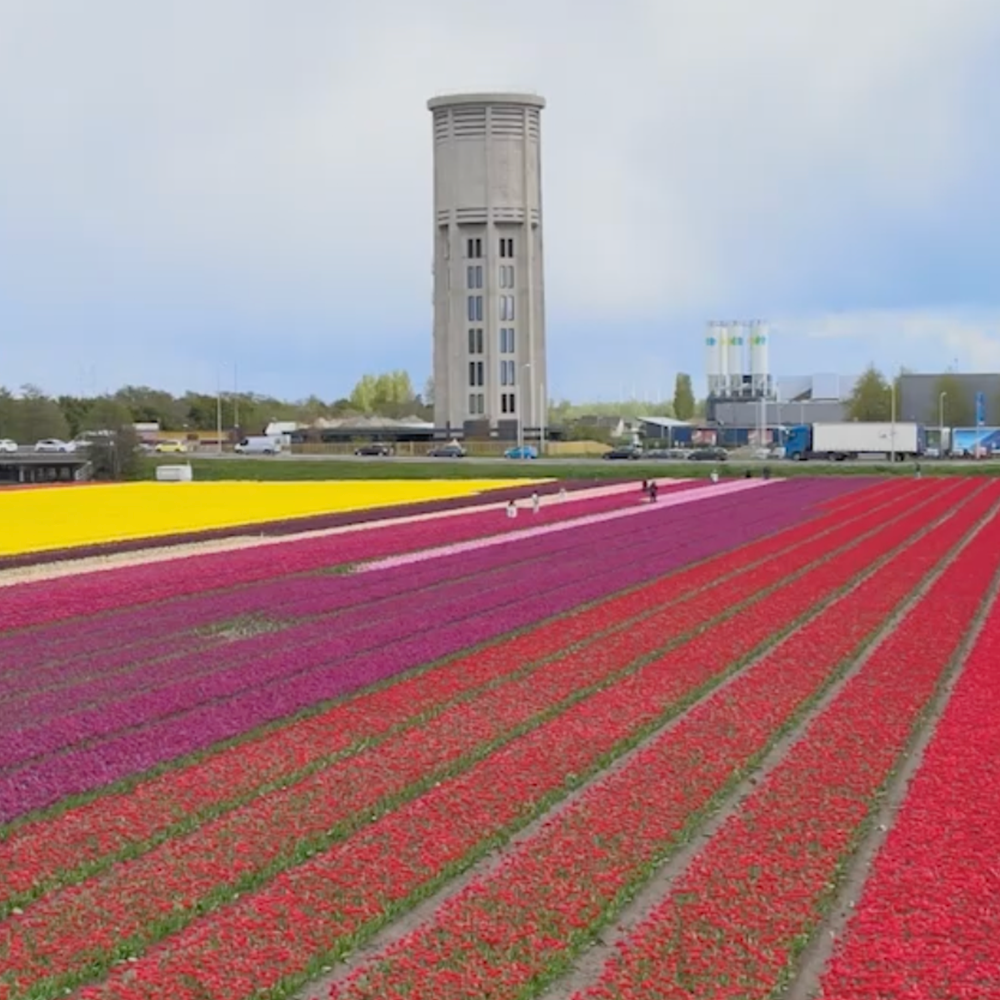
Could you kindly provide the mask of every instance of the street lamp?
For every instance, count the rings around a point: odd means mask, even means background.
[[[944,407],[945,399],[947,395],[947,391],[941,391],[939,394],[939,457],[944,457]]]
[[[889,385],[891,413],[890,445],[891,447],[890,460],[893,465],[896,459],[895,436],[896,408],[895,380],[892,380]]]
[[[525,444],[525,425],[524,427],[526,399],[522,392],[523,382],[519,372],[517,380],[518,399],[517,402],[518,426],[518,447],[523,451]],[[525,362],[522,366],[522,370],[527,371],[531,370],[531,362]]]
[[[538,400],[539,406],[539,456],[543,455],[545,447],[545,427],[546,417],[545,394],[545,387],[544,383],[540,383],[539,388]]]

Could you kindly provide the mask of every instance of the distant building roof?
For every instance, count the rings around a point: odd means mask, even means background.
[[[345,418],[318,418],[314,423],[314,427],[322,429],[385,429],[400,428],[412,430],[416,429],[433,430],[434,424],[413,416],[395,419],[372,415],[374,416],[360,416]]]
[[[641,416],[637,418],[639,422],[667,428],[676,427],[685,427],[692,426],[691,422],[663,416],[659,416],[643,417]]]

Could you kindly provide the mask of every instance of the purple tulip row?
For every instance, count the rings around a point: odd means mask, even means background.
[[[119,616],[101,616],[91,623],[59,623],[45,629],[53,648],[43,644],[35,632],[28,647],[7,657],[7,678],[0,680],[0,698],[33,690],[41,690],[81,672],[85,677],[133,664],[159,657],[176,641],[178,632],[204,628],[247,614],[265,614],[269,619],[288,620],[313,615],[327,614],[354,606],[369,606],[374,601],[394,599],[423,587],[433,587],[456,578],[519,562],[538,564],[565,551],[580,552],[575,531],[569,530],[543,538],[511,539],[507,544],[493,547],[493,554],[473,558],[471,553],[446,556],[415,565],[358,576],[320,574],[277,579],[245,589],[202,594],[154,608],[132,609]],[[594,527],[589,537],[595,543],[620,537],[622,528],[610,522]],[[663,534],[659,528],[638,526],[633,537],[644,542],[655,541]],[[195,644],[207,650],[218,644],[209,635]],[[143,638],[135,643],[123,642],[123,638],[140,630]],[[740,502],[737,497],[719,498],[714,504]],[[696,518],[692,507],[678,517]],[[74,650],[71,656],[58,656],[59,650]]]
[[[523,598],[527,576],[523,565],[505,567],[498,573],[483,572],[484,580],[471,586],[466,578],[439,588],[412,588],[398,605],[380,613],[369,605],[355,606],[333,617],[308,622],[286,631],[262,634],[181,657],[140,666],[129,675],[102,675],[76,686],[41,693],[27,701],[12,700],[0,704],[0,773],[22,762],[88,740],[188,710],[207,700],[230,697],[244,688],[246,660],[254,660],[257,683],[266,684],[286,674],[289,655],[295,654],[296,669],[302,671],[388,644],[402,636],[412,635],[441,620],[445,608],[449,622],[456,622],[477,616],[485,606],[497,611]],[[576,585],[587,577],[606,571],[584,556],[571,559],[552,558],[530,570],[531,588],[553,592]],[[80,710],[89,700],[101,701],[102,696],[109,701]],[[318,611],[322,608],[306,599],[305,608]],[[34,724],[15,728],[26,719]]]
[[[336,577],[317,571],[314,559],[312,570],[289,573],[283,570],[284,545],[267,552],[251,550],[192,557],[161,564],[121,569],[57,581],[61,584],[71,584],[83,594],[96,588],[117,590],[120,575],[142,573],[132,589],[142,591],[147,574],[173,574],[187,570],[197,578],[203,562],[210,560],[215,567],[228,558],[237,568],[249,553],[269,556],[274,571],[266,578],[241,583],[239,572],[223,575],[229,581],[223,589],[198,590],[162,600],[156,605],[137,600],[121,611],[110,611],[87,618],[72,617],[16,633],[0,634],[0,658],[11,667],[36,665],[79,650],[83,642],[95,635],[115,634],[115,645],[121,645],[122,636],[140,635],[148,639],[150,623],[163,624],[165,636],[186,625],[192,627],[244,611],[248,603],[266,603],[260,594],[266,591],[266,601],[279,604],[286,586],[298,580],[313,580],[316,587],[336,585]],[[323,538],[313,543],[315,548],[330,549],[330,562],[345,558],[363,558],[386,553],[386,545],[398,537],[404,545],[413,546],[415,531],[429,547],[451,542],[455,530],[461,538],[470,537],[470,530],[488,533],[486,525],[502,525],[502,534],[512,529],[501,511],[470,513],[414,525],[345,534],[337,539]],[[622,508],[636,501],[637,495],[617,495],[573,500],[542,511],[543,522]],[[303,542],[287,543],[298,551]],[[676,484],[675,489],[689,488],[689,484]],[[37,600],[45,600],[40,591]]]
[[[149,625],[156,638],[136,645],[122,645],[119,628],[107,628],[83,644],[79,656],[44,666],[12,664],[0,685],[0,724],[19,727],[64,709],[68,703],[80,708],[87,706],[91,684],[102,683],[113,696],[155,686],[159,677],[168,680],[223,667],[248,655],[257,657],[327,637],[330,627],[343,630],[368,624],[373,616],[390,609],[391,615],[402,600],[411,605],[416,592],[432,614],[436,604],[446,606],[451,594],[463,595],[474,578],[478,594],[488,590],[502,595],[520,586],[525,571],[541,569],[558,558],[567,583],[579,575],[603,572],[603,567],[592,560],[589,550],[606,545],[613,550],[619,545],[624,527],[611,521],[588,528],[586,548],[579,544],[579,530],[562,531],[549,536],[517,540],[479,552],[458,554],[360,577],[326,576],[280,580],[254,592],[254,603],[241,594],[239,608],[230,604],[234,595],[209,594],[189,603],[183,626],[186,630],[225,621],[236,612],[261,614],[286,623],[312,616],[336,617],[222,644],[211,636],[179,636],[172,608],[161,619],[153,617]],[[745,496],[713,499],[710,506],[686,507],[670,514],[672,534],[663,531],[661,512],[650,507],[630,526],[629,545],[643,547],[655,559],[657,549],[672,549],[677,543],[672,536],[685,533],[708,513],[721,518],[738,504],[748,513]],[[138,675],[131,687],[125,674]],[[150,670],[148,685],[141,678]],[[790,487],[797,494],[802,487]]]
[[[677,542],[672,551],[648,558],[625,537],[617,550],[591,552],[602,572],[548,591],[532,584],[528,593],[502,607],[489,606],[461,621],[452,621],[449,608],[439,608],[428,629],[414,634],[411,626],[401,633],[387,623],[384,644],[373,650],[345,655],[348,648],[332,638],[322,662],[305,664],[298,650],[261,659],[254,655],[238,672],[238,686],[227,673],[216,690],[214,677],[198,688],[196,699],[201,702],[175,714],[141,726],[134,715],[117,721],[135,727],[63,753],[40,759],[0,776],[0,822],[52,803],[66,795],[96,787],[239,734],[267,722],[289,716],[316,703],[332,699],[407,670],[566,611],[578,605],[663,574],[679,566],[760,537],[809,515],[811,503],[830,495],[827,490],[801,489],[767,489],[769,503],[763,511],[748,495],[742,505],[722,516],[711,500],[698,508],[704,516],[675,537],[676,519],[664,518],[661,528]]]

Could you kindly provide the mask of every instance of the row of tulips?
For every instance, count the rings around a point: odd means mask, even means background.
[[[810,726],[780,762],[696,856],[662,904],[638,926],[595,984],[582,995],[588,1000],[737,996],[768,998],[792,974],[798,954],[829,908],[839,875],[862,834],[883,787],[900,760],[995,579],[1000,563],[1000,518],[994,515]],[[990,484],[989,499],[1000,499],[1000,487]]]
[[[156,607],[127,607],[113,614],[98,614],[85,621],[65,621],[0,637],[0,652],[11,673],[29,676],[39,667],[47,663],[81,661],[119,647],[132,636],[137,644],[154,644],[188,630],[209,626],[258,609],[285,619],[333,612],[403,592],[413,579],[425,586],[467,574],[468,559],[441,559],[420,567],[358,577],[324,573],[287,577],[276,571],[272,578],[249,586],[202,592],[159,603]],[[515,534],[502,561],[519,562],[536,561],[547,553],[571,551],[573,539],[553,536],[540,543],[519,542]],[[802,520],[801,506],[809,507],[808,496],[782,485],[776,507],[785,510],[793,520]],[[740,509],[736,497],[705,501],[705,509],[714,515],[728,515]],[[620,526],[609,524],[588,529],[595,538],[620,536]],[[750,524],[755,512],[769,511],[771,506],[751,499],[742,522]],[[655,517],[638,524],[636,532],[655,539]],[[678,515],[688,531],[697,523],[692,509]],[[180,566],[191,560],[177,560]]]
[[[513,524],[496,509],[474,509],[399,523],[372,523],[347,526],[330,535],[270,543],[249,549],[188,555],[182,558],[18,585],[13,594],[4,594],[0,609],[0,627],[13,628],[50,623],[84,614],[143,607],[166,600],[222,588],[252,589],[254,583],[270,581],[273,577],[300,574],[396,552],[415,551],[446,543],[454,538],[467,539],[514,531],[524,523]],[[561,503],[549,497],[535,519],[539,523],[551,523],[634,505],[636,495],[619,493],[603,496],[569,499]],[[52,607],[32,613],[29,604],[43,593]],[[674,489],[688,489],[688,483],[677,483]]]
[[[0,593],[0,630],[20,628],[98,612],[151,604],[181,595],[269,580],[276,576],[295,574],[453,542],[516,530],[518,522],[511,522],[495,509],[478,510],[419,519],[403,524],[370,524],[322,536],[221,553],[194,555],[186,558],[20,585],[13,593]],[[536,517],[541,522],[552,522],[636,503],[636,496],[625,493],[560,503],[549,500]],[[682,481],[667,488],[686,489],[692,484]]]
[[[198,685],[213,683],[212,698],[222,697],[215,684],[226,669],[240,686],[247,656],[260,660],[297,651],[303,661],[316,652],[329,659],[337,654],[330,646],[330,627],[336,627],[339,648],[354,655],[384,645],[398,635],[412,635],[437,623],[445,606],[452,622],[475,615],[485,606],[498,609],[524,598],[528,578],[533,589],[553,594],[566,587],[576,587],[588,576],[603,576],[607,569],[590,558],[588,549],[610,543],[612,563],[629,558],[619,534],[606,535],[608,524],[573,531],[569,548],[539,541],[537,555],[528,563],[518,561],[515,553],[493,550],[468,557],[458,580],[440,579],[449,567],[428,567],[408,580],[393,581],[388,596],[378,599],[388,581],[376,579],[372,586],[357,585],[352,605],[330,619],[326,615],[266,634],[249,634],[240,641],[206,641],[204,648],[186,649],[179,655],[163,655],[168,645],[159,646],[160,656],[121,666],[121,651],[114,652],[109,666],[102,657],[94,657],[82,672],[79,660],[30,673],[25,669],[7,680],[8,697],[0,703],[0,724],[8,730],[0,735],[0,759],[7,767],[113,731],[118,719],[127,719],[130,727],[178,711],[198,697]],[[644,545],[643,560],[655,568],[673,542],[657,520],[655,545]],[[283,606],[298,615],[320,611],[317,598],[306,592],[295,606]],[[271,608],[264,627],[275,620]],[[389,629],[384,621],[393,606]],[[469,588],[470,575],[474,575],[475,588]]]
[[[572,582],[550,593],[534,593],[527,584],[520,589],[520,599],[500,607],[484,606],[480,612],[462,620],[450,620],[444,608],[419,631],[399,633],[392,622],[384,626],[379,647],[348,656],[335,634],[311,648],[308,657],[301,648],[279,650],[266,660],[252,654],[243,666],[211,678],[197,690],[179,692],[170,705],[171,713],[137,726],[131,712],[99,713],[94,724],[108,734],[57,754],[33,760],[0,772],[0,821],[48,805],[69,794],[87,791],[238,735],[251,728],[294,713],[528,625],[656,575],[657,567],[632,556],[627,546],[618,545],[617,564],[588,579]],[[727,548],[726,541],[740,538],[746,530],[735,516],[722,529],[703,522],[702,533],[674,551],[675,566],[695,556]],[[672,568],[664,559],[658,568],[661,573]],[[220,696],[228,684],[230,694]]]
[[[458,740],[465,731],[482,749],[451,777],[431,772],[425,757],[423,792],[338,839],[338,831],[305,845],[294,867],[268,869],[268,882],[230,884],[229,905],[213,896],[208,914],[187,923],[198,911],[174,891],[176,874],[166,865],[147,875],[129,892],[110,882],[99,895],[78,896],[86,905],[70,905],[80,891],[50,897],[9,923],[4,960],[9,967],[8,981],[18,980],[33,998],[54,994],[77,975],[92,976],[106,968],[109,958],[146,947],[168,930],[175,932],[128,964],[113,968],[104,984],[83,990],[82,996],[242,996],[285,985],[313,970],[323,954],[347,949],[362,934],[463,867],[677,712],[870,566],[871,562],[913,534],[916,519],[936,511],[908,513],[836,555],[835,531],[826,538],[827,560],[796,579],[792,558],[771,578],[784,581],[766,597],[631,673],[627,681],[602,687],[501,746],[490,746],[491,716],[503,709],[496,703],[466,727],[457,723],[444,727],[430,754],[441,759],[447,739]],[[251,825],[229,843],[224,864],[209,854],[202,866],[192,859],[192,874],[224,885],[231,867],[275,840],[274,825],[297,828],[299,823],[336,824],[336,790],[317,792],[308,799],[308,811],[325,815],[285,815],[277,825],[264,814],[263,827]],[[158,915],[130,941],[121,942],[121,930],[134,927],[124,909],[130,903]],[[549,684],[565,683],[566,665],[549,674]],[[379,807],[357,802],[368,819]],[[94,924],[97,901],[106,924]],[[419,739],[412,740],[407,752],[419,754]],[[404,767],[405,752],[388,769]],[[368,767],[368,780],[377,782],[379,773]],[[143,893],[154,901],[139,903]]]
[[[869,875],[844,937],[839,941],[823,983],[822,996],[834,1000],[902,1000],[913,997],[960,997],[969,1000],[993,1000],[1000,995],[1000,869],[997,850],[1000,821],[1000,784],[996,777],[996,764],[1000,757],[1000,732],[995,708],[1000,701],[1000,603],[995,603],[965,665],[895,821]]]
[[[469,565],[478,571],[491,564],[469,556],[437,560],[424,566],[357,577],[338,574],[317,574],[288,578],[277,572],[272,580],[245,587],[199,594],[160,603],[156,608],[127,608],[115,614],[96,615],[86,621],[62,622],[0,638],[0,652],[10,670],[29,676],[38,667],[56,661],[85,661],[96,655],[136,644],[136,654],[153,655],[166,638],[261,609],[285,618],[331,612],[377,599],[389,598],[416,579],[424,585],[468,574]],[[823,484],[779,484],[769,496],[723,497],[703,500],[696,508],[641,519],[632,529],[640,545],[672,543],[670,558],[683,557],[684,542],[705,537],[703,521],[732,520],[747,538],[801,521],[815,513],[812,503],[824,495]],[[526,562],[544,555],[539,549],[567,552],[573,539],[551,537],[540,543],[515,541],[516,535],[504,560]],[[620,538],[621,526],[587,529],[594,538]],[[662,530],[662,517],[678,525],[670,539]]]
[[[10,725],[0,736],[0,773],[24,762],[79,743],[191,709],[205,701],[222,699],[244,690],[247,658],[254,659],[256,684],[265,684],[286,675],[290,662],[299,671],[318,664],[332,664],[436,627],[446,613],[452,624],[480,615],[485,607],[499,611],[524,598],[529,587],[553,595],[566,588],[577,588],[582,580],[607,572],[578,551],[581,541],[592,543],[588,532],[578,539],[574,558],[551,556],[541,564],[516,564],[494,573],[483,572],[473,588],[466,577],[435,587],[412,582],[390,614],[377,604],[362,604],[330,617],[326,616],[268,634],[255,635],[181,656],[137,664],[128,672],[103,672],[74,684],[41,692],[34,698],[11,699],[0,705],[0,721]],[[618,561],[626,555],[617,538]],[[32,719],[31,725],[16,725],[22,719]],[[90,668],[101,670],[100,660]]]
[[[816,535],[850,524],[842,515],[826,517],[808,528],[791,529],[682,570],[658,582],[577,611],[489,647],[454,658],[431,671],[425,670],[375,692],[371,692],[222,750],[180,770],[157,775],[116,794],[102,796],[58,814],[17,828],[0,843],[0,899],[12,906],[18,896],[31,893],[57,880],[141,851],[144,846],[178,833],[180,829],[245,803],[269,787],[292,783],[313,767],[329,763],[356,748],[372,744],[401,727],[420,724],[428,715],[541,664],[562,652],[583,651],[587,646],[671,605],[683,609],[683,602],[710,593],[721,594],[720,588],[729,578],[745,580],[745,570],[764,566],[808,541],[815,551]]]
[[[625,767],[598,783],[505,858],[497,870],[474,881],[450,900],[425,924],[338,985],[331,994],[339,1000],[424,996],[447,1000],[488,995],[526,997],[565,970],[579,948],[604,924],[668,854],[688,838],[698,822],[797,720],[906,599],[937,560],[944,559],[968,527],[963,518],[954,517],[912,545],[920,525],[953,509],[949,499],[938,500],[862,546],[872,562],[894,541],[905,546],[853,590],[695,708],[628,761]],[[817,598],[823,596],[825,581],[816,580]]]
[[[219,663],[219,658],[243,659],[251,645],[230,642],[220,651],[218,632],[234,622],[239,623],[259,615],[267,626],[298,627],[279,636],[255,636],[254,655],[308,640],[310,627],[314,635],[323,635],[333,623],[342,634],[352,623],[365,624],[394,613],[400,604],[414,608],[414,601],[450,603],[457,596],[470,594],[469,583],[492,604],[518,598],[523,590],[523,574],[530,571],[538,586],[552,587],[561,580],[553,575],[558,561],[566,578],[576,580],[602,572],[589,555],[589,547],[608,547],[614,563],[625,528],[614,521],[606,521],[531,540],[530,544],[514,543],[454,559],[442,558],[405,570],[354,577],[332,576],[278,580],[252,594],[211,595],[185,602],[182,626],[188,629],[208,626],[190,652],[205,651],[201,659]],[[12,657],[0,688],[0,723],[13,717],[36,718],[51,705],[59,711],[56,691],[101,678],[110,679],[124,670],[134,672],[151,660],[161,659],[172,677],[187,672],[164,653],[176,638],[176,615],[168,613],[147,619],[141,648],[121,646],[121,620],[103,622],[97,627],[106,649],[81,641],[74,656],[41,666],[31,651],[24,650],[22,658]],[[642,547],[642,560],[650,564],[674,555],[679,545],[664,528],[665,517],[650,506],[631,509],[647,515],[627,532],[630,541]],[[41,709],[19,703],[35,692],[53,695],[41,702]],[[677,522],[687,532],[699,525],[694,512]],[[67,695],[78,706],[82,699],[75,692]]]
[[[782,555],[738,572],[739,562],[752,557],[750,552],[736,553],[710,571],[723,577],[706,588],[705,568],[689,571],[644,592],[606,603],[555,630],[564,646],[572,639],[574,623],[580,640],[587,640],[606,632],[606,642],[619,642],[619,652],[635,657],[655,649],[710,620],[719,610],[736,606],[745,595],[761,591],[829,551],[829,546],[853,540],[856,530],[854,522],[847,522],[834,531],[800,544],[797,549],[784,549]],[[595,667],[604,670],[606,665],[601,659],[602,643],[584,643],[583,648],[544,666],[544,670],[565,673],[572,684],[580,688],[601,678],[592,676]],[[12,879],[24,888],[27,877],[32,879],[29,885],[36,888],[39,877],[37,866],[25,864],[26,858],[11,856]],[[332,749],[326,741],[329,732],[324,731],[324,738],[315,740],[315,757],[305,762],[308,768],[324,757],[331,759]],[[541,651],[535,639],[522,643],[537,665]],[[301,744],[296,743],[295,767],[302,769]],[[868,512],[867,521],[873,525],[881,519],[878,512]],[[429,708],[443,708],[448,700],[441,698]],[[419,718],[418,707],[410,703],[411,718]],[[725,571],[727,562],[737,571],[735,577]],[[50,849],[53,841],[50,830],[46,830],[46,841]],[[507,646],[497,648],[502,663]],[[467,669],[461,671],[467,686],[470,679]],[[289,745],[279,737],[274,737],[278,746]],[[537,676],[527,680],[528,685],[539,682]],[[260,783],[267,781],[261,768]],[[455,674],[455,663],[447,668]],[[517,674],[527,673],[522,665]],[[507,660],[508,666],[521,660]],[[287,783],[288,771],[281,776]],[[340,728],[341,740],[346,733]],[[14,844],[24,841],[15,837]]]

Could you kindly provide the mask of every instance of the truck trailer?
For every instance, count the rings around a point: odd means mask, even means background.
[[[811,425],[800,425],[789,429],[785,447],[785,458],[798,461],[813,459],[840,461],[866,456],[889,457],[894,452],[898,461],[919,456],[925,452],[925,432],[921,425],[909,422],[843,422],[839,423],[818,423]]]

